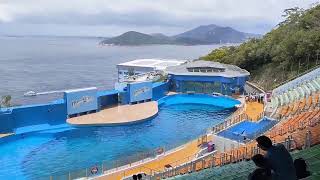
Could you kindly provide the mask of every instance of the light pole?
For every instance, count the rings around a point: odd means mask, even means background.
[[[308,54],[307,59],[307,71],[309,68],[309,60],[310,54]]]
[[[320,51],[320,50],[317,50],[317,55],[316,53],[317,57],[316,62],[316,67],[318,64],[318,59]]]
[[[299,58],[298,71],[298,75],[300,72],[300,63],[301,59]]]

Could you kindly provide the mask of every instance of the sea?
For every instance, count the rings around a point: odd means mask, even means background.
[[[100,46],[99,43],[102,39],[89,37],[38,37],[4,36],[0,38],[0,96],[11,95],[13,105],[22,105],[46,103],[62,97],[62,93],[43,95],[32,97],[25,97],[23,94],[29,91],[44,92],[80,88],[90,87],[94,86],[100,89],[113,89],[114,83],[117,79],[117,72],[116,65],[120,63],[130,61],[135,59],[150,58],[179,59],[193,60],[205,55],[214,49],[229,44],[185,46],[179,45],[159,45],[137,46]]]

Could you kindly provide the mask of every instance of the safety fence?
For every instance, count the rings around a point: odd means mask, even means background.
[[[216,125],[209,129],[208,128],[208,133],[211,133],[216,134],[234,125],[246,120],[251,121],[256,121],[261,119],[265,116],[265,112],[262,112],[258,114],[255,117],[251,118],[245,113],[247,104],[242,104],[244,105],[236,110],[238,111],[235,112],[227,118],[222,122]]]
[[[246,85],[255,90],[254,92],[262,93],[265,94],[266,92],[262,89],[264,88],[260,87],[256,84],[252,82],[247,81],[246,84]]]
[[[274,85],[273,90],[274,88],[274,92],[279,91],[279,89],[289,89],[293,87],[291,86],[295,86],[300,83],[304,81],[303,80],[311,79],[314,78],[317,73],[319,73],[319,70],[316,69],[320,68],[320,65],[317,65],[309,69],[308,70],[296,75],[296,76],[290,78],[284,81],[279,83],[279,84]],[[285,84],[289,85],[287,86],[289,87],[285,87]]]
[[[241,111],[243,111],[242,109],[238,111],[242,113],[236,113],[229,117],[227,119],[211,128],[208,131],[214,134],[216,134],[232,126],[245,120],[248,120],[249,118],[246,114]]]
[[[186,139],[187,143],[183,142],[176,144],[164,146],[154,149],[153,150],[135,154],[136,155],[128,155],[119,160],[109,161],[105,160],[101,162],[94,164],[90,167],[80,169],[71,171],[66,173],[61,172],[59,173],[54,173],[47,179],[54,180],[67,180],[83,178],[91,178],[96,177],[107,174],[112,174],[112,173],[122,171],[122,178],[126,177],[126,169],[130,169],[136,167],[142,168],[140,172],[144,172],[148,174],[154,174],[158,169],[152,169],[144,167],[143,164],[150,161],[157,159],[159,156],[163,157],[170,153],[181,149],[197,140],[198,145],[202,144],[208,141],[207,134],[200,136],[196,139],[191,138],[187,140]],[[184,158],[188,161],[197,156],[194,153],[194,155],[186,158]],[[176,163],[177,164],[181,163],[178,160]]]

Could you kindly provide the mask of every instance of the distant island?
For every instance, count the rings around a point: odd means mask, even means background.
[[[252,38],[259,38],[263,36],[259,34],[246,33],[238,31],[230,27],[223,27],[212,24],[210,25],[204,25],[182,33],[177,35],[171,36],[167,36],[163,34],[159,33],[153,34],[146,34],[134,31],[130,31],[122,34],[118,36],[110,38],[107,38],[100,42],[100,44],[105,45],[119,45],[117,46],[126,45],[141,45],[164,44],[191,45],[205,45],[209,44],[232,43],[240,43]]]

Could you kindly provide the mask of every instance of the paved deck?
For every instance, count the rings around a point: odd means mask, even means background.
[[[262,103],[254,102],[246,102],[246,108],[245,112],[248,116],[248,117],[254,121],[256,121],[260,119],[260,116],[264,109],[264,105]]]
[[[132,105],[127,105],[117,106],[105,109],[102,110],[96,113],[89,114],[71,118],[67,119],[67,123],[78,126],[91,125],[116,125],[133,123],[145,120],[154,116],[158,113],[158,104],[155,100],[150,102],[143,103]]]

